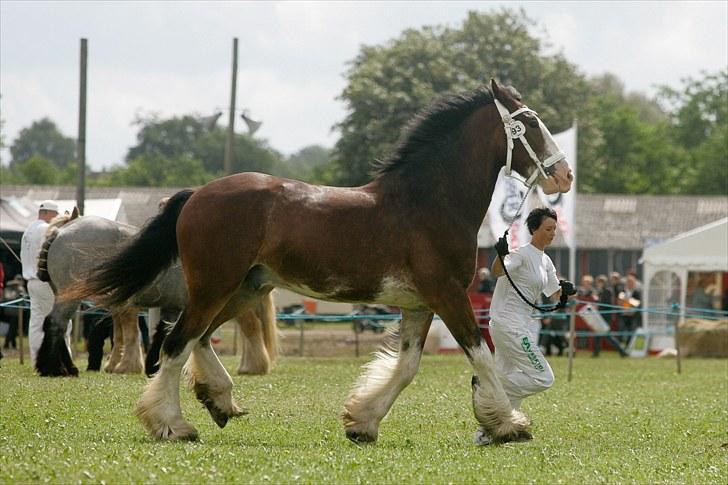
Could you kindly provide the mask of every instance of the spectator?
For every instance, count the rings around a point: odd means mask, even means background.
[[[492,293],[493,289],[493,281],[491,277],[491,271],[487,268],[483,267],[478,270],[478,274],[479,282],[477,291],[480,293]]]
[[[642,295],[637,286],[637,278],[632,274],[627,276],[624,289],[618,296],[618,304],[626,309],[620,314],[619,327],[619,331],[622,332],[620,340],[626,345],[635,329],[641,326],[641,314],[634,310],[641,306]]]
[[[597,301],[597,296],[596,291],[594,287],[594,277],[588,274],[582,275],[581,283],[577,290],[577,295],[579,300],[587,302],[592,302]]]
[[[610,303],[617,305],[618,303],[618,296],[624,289],[624,285],[620,273],[615,271],[610,274],[610,283],[614,300]]]
[[[1,314],[9,324],[8,332],[5,338],[4,348],[17,348],[18,322],[18,313],[20,310],[16,308],[3,308]],[[5,290],[4,296],[7,301],[11,301],[20,298],[25,298],[27,295],[25,288],[25,284],[22,277],[19,273],[13,279],[8,281]],[[23,328],[27,330],[29,318],[28,312],[23,312]]]
[[[697,278],[696,286],[692,294],[690,304],[689,306],[695,308],[697,313],[701,313],[700,310],[713,310],[713,298],[708,289],[712,275],[708,274],[699,274]]]
[[[600,305],[599,310],[610,309],[609,305],[614,304],[614,297],[611,289],[608,283],[608,279],[606,275],[599,275],[596,279],[595,289],[597,296],[597,301]],[[628,355],[618,340],[613,335],[608,335],[606,338],[615,348],[623,358]],[[602,337],[599,335],[595,335],[594,340],[594,345],[592,357],[599,357],[601,349],[601,343]],[[614,314],[608,314],[605,319],[610,327],[610,332],[613,325]]]

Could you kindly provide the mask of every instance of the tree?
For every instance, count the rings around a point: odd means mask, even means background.
[[[686,192],[696,194],[728,195],[728,69],[714,74],[704,73],[701,79],[686,79],[680,89],[674,89],[664,86],[660,89],[660,99],[670,110],[671,114],[672,138],[689,152],[689,161],[683,169],[683,175],[686,180]]]
[[[330,150],[320,145],[311,145],[303,148],[289,157],[285,162],[288,177],[310,182],[325,183],[325,177],[324,173],[330,159]]]
[[[26,184],[51,185],[58,183],[59,179],[60,171],[51,161],[41,156],[36,155],[31,158],[18,163],[13,167],[15,172],[19,178],[18,182]]]
[[[46,117],[39,121],[33,122],[31,126],[22,130],[10,147],[11,157],[10,167],[13,168],[17,165],[37,156],[41,157],[50,162],[60,169],[65,169],[75,158],[76,143],[73,139],[65,136],[59,131],[55,123]]]
[[[167,160],[180,160],[185,157],[190,160],[180,162],[184,164],[192,160],[198,160],[206,172],[213,176],[223,176],[224,149],[226,142],[226,131],[220,127],[210,126],[204,119],[190,115],[163,120],[153,117],[137,120],[140,130],[137,136],[138,143],[129,150],[126,159],[128,164],[142,156],[160,156]],[[241,134],[236,134],[234,138],[235,150],[235,159],[232,167],[234,172],[255,171],[275,174],[281,171],[281,155],[269,147],[266,142]],[[150,158],[145,161],[162,160],[157,158]]]
[[[126,167],[117,168],[104,175],[96,183],[100,185],[120,185],[157,187],[172,186],[174,187],[203,185],[215,177],[205,170],[200,161],[189,156],[185,155],[175,158],[169,158],[160,154],[151,153],[141,155],[130,161]]]
[[[345,185],[361,184],[369,180],[370,163],[376,159],[386,157],[409,119],[440,95],[474,88],[494,77],[503,83],[515,86],[555,133],[566,129],[585,104],[589,91],[585,78],[560,54],[548,56],[541,53],[541,42],[528,32],[533,23],[522,11],[502,10],[491,14],[470,12],[460,28],[426,27],[420,30],[408,30],[385,45],[363,47],[346,74],[348,83],[340,97],[347,105],[348,115],[336,127],[342,134],[333,151],[333,182]]]

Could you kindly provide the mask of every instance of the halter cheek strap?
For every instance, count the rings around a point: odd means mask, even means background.
[[[544,160],[540,160],[526,138],[526,126],[522,121],[515,119],[518,115],[525,113],[530,113],[534,115],[538,121],[544,138],[553,140],[548,130],[539,119],[536,112],[525,106],[518,109],[511,113],[501,102],[495,99],[495,105],[499,112],[503,121],[507,144],[507,150],[505,170],[506,175],[515,178],[525,184],[527,187],[531,187],[540,175],[547,179],[547,169],[566,157],[564,153],[559,150],[547,156]],[[523,179],[512,174],[511,166],[512,162],[512,154],[514,146],[514,139],[520,140],[535,165],[537,169],[532,172],[528,179]]]

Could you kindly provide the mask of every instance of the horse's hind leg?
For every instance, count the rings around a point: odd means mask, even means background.
[[[354,442],[372,442],[377,440],[379,424],[390,409],[398,395],[413,379],[418,369],[425,340],[433,315],[430,311],[403,311],[400,331],[399,352],[392,349],[383,348],[371,363],[366,365],[366,369],[347,399],[344,406],[343,421],[347,437]]]
[[[262,375],[266,374],[270,372],[271,361],[264,340],[264,324],[253,310],[247,310],[235,318],[236,322],[239,326],[242,344],[242,352],[240,364],[237,370],[237,374]]]
[[[116,312],[112,312],[112,348],[107,362],[103,370],[108,373],[113,373],[117,365],[118,365],[122,358],[124,346],[123,329],[122,323],[119,317],[120,313]]]
[[[125,311],[117,315],[122,332],[123,348],[123,352],[121,360],[112,372],[116,373],[123,373],[134,374],[141,373],[143,366],[143,362],[139,337],[138,314],[138,310],[134,308]]]
[[[245,309],[254,305],[258,295],[243,287],[230,299],[225,307],[217,316],[192,351],[192,355],[185,368],[189,387],[194,390],[198,400],[205,405],[213,419],[219,427],[224,427],[230,418],[244,415],[245,411],[238,406],[232,396],[233,380],[219,360],[210,343],[210,337],[215,329],[233,316],[243,313]]]

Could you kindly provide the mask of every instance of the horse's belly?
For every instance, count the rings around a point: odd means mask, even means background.
[[[425,306],[421,297],[411,285],[404,281],[394,277],[384,277],[376,288],[358,288],[354,285],[342,282],[328,286],[325,290],[314,290],[311,286],[301,283],[295,283],[279,280],[276,285],[302,295],[321,300],[338,302],[359,303],[382,304],[406,308],[421,308]]]

